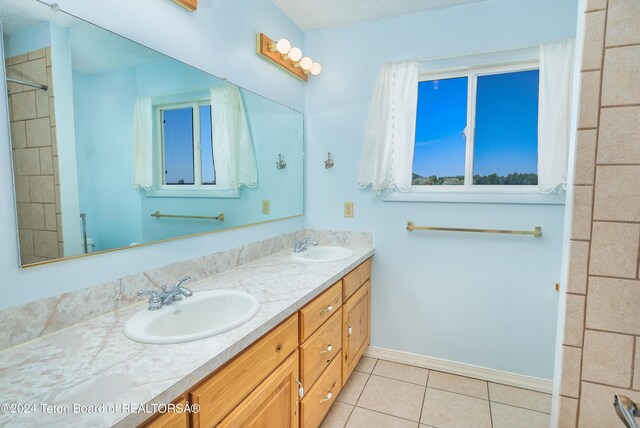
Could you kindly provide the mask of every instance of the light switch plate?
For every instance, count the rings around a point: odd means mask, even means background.
[[[270,214],[270,200],[263,200],[262,203],[262,213],[265,214]]]
[[[347,218],[353,218],[354,216],[354,206],[353,202],[344,202],[344,217]]]

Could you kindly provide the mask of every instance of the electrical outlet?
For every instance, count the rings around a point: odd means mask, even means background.
[[[263,200],[262,203],[262,213],[265,214],[270,214],[270,200]]]
[[[354,216],[354,206],[353,202],[344,202],[344,217],[347,218],[353,218]]]

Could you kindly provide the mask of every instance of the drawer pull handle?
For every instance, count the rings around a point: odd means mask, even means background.
[[[328,353],[332,351],[333,350],[333,346],[330,344],[328,344],[325,350],[320,351],[320,354]]]
[[[334,308],[332,307],[334,306],[330,305],[328,306],[324,309],[321,310],[320,313],[321,314],[325,313],[332,312]]]
[[[327,401],[331,400],[333,395],[332,392],[328,392],[327,396],[321,399],[320,402],[321,403],[323,403]]]
[[[299,387],[298,392],[300,401],[301,400],[302,400],[304,396],[304,388],[300,381],[296,379],[296,383],[297,383]]]
[[[345,322],[348,327],[348,332],[347,337],[351,336],[353,332],[352,330],[352,326],[347,322]]]

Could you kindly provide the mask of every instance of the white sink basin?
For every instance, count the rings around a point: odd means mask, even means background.
[[[292,258],[298,261],[311,262],[325,262],[341,260],[351,257],[353,255],[353,251],[347,248],[331,246],[313,246],[304,251],[299,253],[292,253]]]
[[[253,318],[259,310],[259,301],[253,296],[243,292],[227,290],[214,290],[194,293],[192,297],[185,298],[181,301],[155,311],[144,310],[134,315],[126,324],[124,328],[124,335],[132,340],[145,343],[162,344],[187,342],[208,337],[228,331],[241,325]]]

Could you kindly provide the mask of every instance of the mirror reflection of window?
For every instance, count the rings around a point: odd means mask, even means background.
[[[47,85],[49,90],[14,82],[8,82],[11,142],[21,266],[30,265],[57,259],[220,230],[300,215],[303,207],[303,116],[292,109],[60,11],[52,14],[49,6],[34,0],[0,0],[6,77]],[[280,152],[288,161],[287,170],[278,170],[273,162]],[[263,215],[259,204],[264,199],[271,200],[271,213]],[[178,218],[150,216],[155,213],[182,216]],[[215,218],[224,213],[224,221],[203,219]]]

